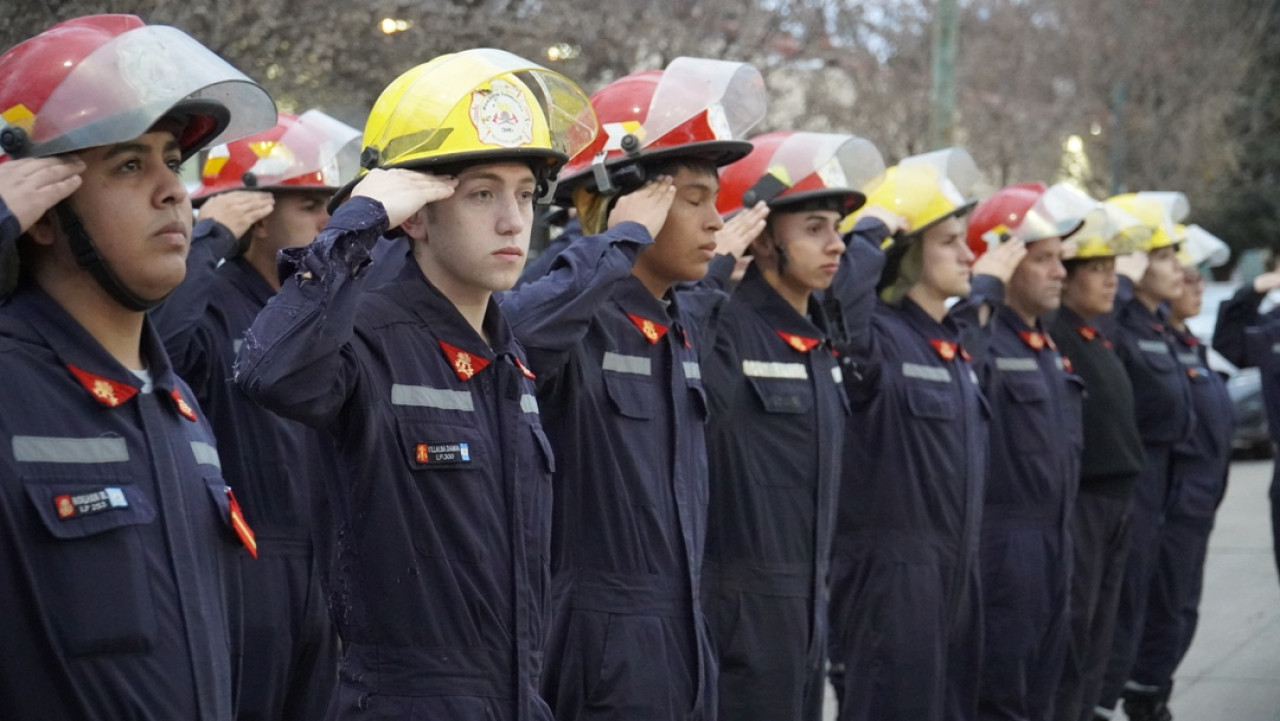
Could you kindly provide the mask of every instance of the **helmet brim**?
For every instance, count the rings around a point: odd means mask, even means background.
[[[747,156],[753,149],[751,142],[734,140],[715,140],[697,142],[653,150],[643,150],[633,155],[619,157],[605,161],[605,167],[611,171],[640,164],[649,165],[682,159],[711,161],[718,167],[723,167]],[[571,176],[560,179],[556,187],[556,202],[571,203],[572,193],[581,187],[592,192],[599,192],[593,169],[589,167]]]
[[[791,194],[783,194],[767,202],[768,207],[775,212],[782,213],[789,212],[797,206],[806,205],[829,200],[839,203],[839,212],[846,215],[860,209],[866,202],[866,195],[860,191],[849,189],[821,189]]]

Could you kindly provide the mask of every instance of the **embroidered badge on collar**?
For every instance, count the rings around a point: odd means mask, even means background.
[[[520,358],[516,357],[514,359],[516,365],[524,377],[532,380],[536,379],[536,375],[522,362]]]
[[[775,331],[790,347],[799,352],[805,353],[811,350],[815,347],[820,344],[821,340],[779,331]]]
[[[193,422],[197,421],[197,417],[193,409],[185,400],[177,389],[173,389],[171,396],[179,413],[184,417]]]
[[[1068,357],[1062,356],[1061,358],[1063,366],[1063,370],[1068,373],[1074,373],[1073,365]]]
[[[460,380],[468,381],[489,365],[490,361],[482,357],[476,356],[457,347],[440,340],[439,345],[447,357],[453,370]]]
[[[1097,337],[1098,333],[1096,329],[1091,326],[1085,325],[1077,327],[1078,332],[1086,341],[1092,341]]]
[[[225,487],[229,503],[229,510],[232,526],[242,542],[253,558],[258,558],[258,552],[255,535],[251,527],[247,524],[241,508],[230,487]]]
[[[929,343],[935,350],[941,359],[947,362],[952,362],[960,351],[960,346],[956,343],[939,339],[930,339]]]
[[[1048,344],[1047,336],[1045,334],[1033,331],[1021,331],[1018,335],[1028,347],[1037,352],[1045,348]]]
[[[628,313],[627,316],[650,342],[651,344],[655,344],[668,332],[668,327],[651,320],[638,316],[634,314]]]
[[[135,387],[108,379],[85,371],[67,363],[67,367],[85,389],[89,391],[98,402],[107,407],[115,407],[131,399],[139,391]]]

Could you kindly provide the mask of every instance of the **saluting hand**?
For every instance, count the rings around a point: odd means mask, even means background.
[[[675,186],[672,176],[664,175],[654,179],[635,191],[619,198],[608,218],[608,227],[612,228],[624,221],[637,222],[646,227],[652,237],[655,237],[664,225],[675,196]]]
[[[1253,281],[1253,287],[1256,292],[1264,294],[1274,290],[1280,289],[1280,271],[1273,271],[1259,274]]]
[[[390,230],[398,227],[425,205],[450,197],[459,183],[455,176],[437,175],[422,171],[396,168],[392,169],[373,169],[352,190],[351,197],[368,197],[381,203],[387,213]]]
[[[717,253],[731,255],[736,258],[741,258],[750,245],[764,230],[769,209],[765,201],[759,201],[752,207],[741,211],[725,222],[724,226],[716,234]]]
[[[274,195],[269,192],[238,190],[212,196],[201,205],[197,216],[198,220],[211,219],[225,226],[235,238],[240,238],[256,223],[271,214],[274,207]]]
[[[77,156],[18,159],[0,163],[0,197],[18,220],[20,232],[25,232],[50,209],[76,191],[83,181],[80,175],[86,168],[85,163]]]
[[[1008,284],[1015,270],[1027,253],[1026,244],[1018,240],[1011,240],[999,244],[994,248],[989,250],[973,263],[973,275],[983,274],[993,276],[1000,280],[1004,284]]]
[[[890,234],[896,233],[901,230],[908,230],[909,223],[905,217],[895,213],[879,205],[869,205],[861,210],[860,217],[869,217],[878,219],[886,226]]]

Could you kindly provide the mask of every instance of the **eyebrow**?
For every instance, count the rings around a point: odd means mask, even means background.
[[[700,191],[714,193],[719,191],[720,187],[718,183],[714,185],[706,182],[696,180],[690,182],[683,187],[682,190],[698,190]]]
[[[117,156],[130,153],[149,153],[152,149],[149,144],[138,142],[128,142],[115,145],[110,148],[104,156],[104,159],[110,159]],[[162,152],[166,153],[180,150],[180,147],[176,139],[171,139],[165,143]]]
[[[488,171],[480,171],[466,177],[462,182],[466,182],[476,180],[486,180],[505,183],[508,180],[500,174]],[[523,176],[517,182],[517,184],[535,184],[537,179],[530,174],[529,176]]]

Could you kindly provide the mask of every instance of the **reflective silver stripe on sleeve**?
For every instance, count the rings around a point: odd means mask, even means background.
[[[1056,367],[1060,370],[1066,371],[1064,360],[1059,356],[1054,359]]]
[[[625,355],[612,352],[606,352],[603,359],[602,366],[604,370],[630,374],[647,376],[651,375],[651,360],[646,357]]]
[[[742,368],[744,375],[751,377],[786,379],[808,379],[807,367],[800,363],[790,363],[766,361],[742,360]]]
[[[243,345],[243,339],[239,338],[233,340],[233,354],[238,354],[240,350]]]
[[[1146,352],[1157,353],[1170,353],[1169,347],[1165,342],[1157,340],[1139,340],[1138,345],[1140,349]]]
[[[210,465],[221,469],[220,457],[215,447],[207,443],[193,440],[190,444],[194,457],[198,463],[203,464]]]
[[[702,377],[699,363],[691,361],[683,361],[683,369],[686,379],[696,379],[700,380]]]
[[[1035,359],[1027,358],[997,357],[996,360],[997,369],[1004,371],[1014,371],[1031,372],[1038,371],[1039,367]]]
[[[129,456],[126,441],[122,438],[78,438],[27,436],[20,435],[12,437],[12,448],[15,460],[19,462],[38,462],[80,464],[88,464],[118,462],[128,462]]]
[[[474,410],[473,398],[469,391],[457,391],[445,389],[439,389],[417,385],[393,384],[391,401],[393,405],[422,407],[470,412]]]
[[[521,397],[521,408],[524,413],[537,414],[539,413],[539,407],[536,397],[532,394],[523,394]]]
[[[1280,355],[1280,343],[1277,343],[1272,346],[1272,350],[1273,354],[1275,354]]]
[[[946,383],[951,381],[951,376],[949,372],[946,368],[907,362],[902,363],[902,373],[904,377],[913,378],[935,382],[942,382]]]
[[[1176,355],[1180,363],[1187,366],[1199,366],[1201,363],[1199,356],[1194,353],[1180,353]]]
[[[841,368],[838,366],[833,366],[831,370],[831,374],[834,382],[837,384],[843,384],[843,376]]]

